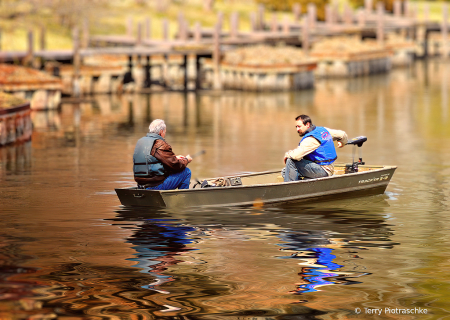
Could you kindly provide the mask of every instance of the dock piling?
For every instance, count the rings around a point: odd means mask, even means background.
[[[393,4],[393,7],[394,17],[398,18],[401,17],[401,7],[402,5],[400,0],[395,0]]]
[[[195,90],[200,90],[201,88],[201,64],[200,62],[201,56],[198,55],[198,53],[195,57],[195,67],[196,71],[195,84]]]
[[[256,13],[252,12],[251,14],[250,12],[250,19],[251,31],[253,31],[253,32],[257,30],[257,24],[256,17]]]
[[[353,23],[353,13],[351,8],[350,7],[348,3],[346,3],[344,9],[344,23],[347,25],[352,25]]]
[[[265,8],[263,4],[260,4],[258,7],[258,17],[257,26],[258,30],[264,30],[265,26],[264,16],[265,10]]]
[[[378,44],[383,47],[384,47],[384,4],[380,2],[378,2],[377,5],[377,30],[376,35]]]
[[[169,30],[168,21],[167,19],[163,19],[162,24],[162,39],[166,41],[169,40]]]
[[[145,39],[147,39],[147,40],[151,38],[151,22],[150,18],[146,17],[148,18],[145,18]]]
[[[152,81],[151,74],[151,58],[148,54],[146,57],[145,74],[144,87],[147,88],[151,88]]]
[[[289,17],[286,15],[284,15],[283,20],[283,32],[284,34],[288,34],[290,32]]]
[[[309,34],[308,25],[309,27],[308,19],[306,19],[303,21],[302,30],[302,48],[305,55],[308,55],[309,53]]]
[[[230,25],[230,34],[231,38],[236,38],[238,37],[239,23],[239,16],[238,12],[233,12],[231,15],[230,20],[231,18]]]
[[[316,27],[317,15],[317,9],[315,4],[313,3],[309,3],[307,8],[308,16],[308,24],[310,29],[314,29]]]
[[[327,4],[325,7],[325,22],[328,28],[333,24],[333,12],[332,8],[330,4]]]
[[[217,23],[219,27],[220,32],[221,31],[223,27],[223,22],[224,16],[223,12],[219,11],[217,15]]]
[[[366,0],[364,1],[365,5],[365,10],[367,14],[371,14],[372,12],[373,7],[373,3],[372,0]]]
[[[87,18],[85,18],[84,20],[83,18],[82,29],[83,33],[82,36],[82,40],[81,47],[84,48],[88,48],[89,46],[89,40],[90,36],[89,31],[89,22]]]
[[[137,26],[137,37],[136,44],[137,46],[141,46],[142,44],[142,23],[138,23]]]
[[[43,25],[40,29],[40,39],[39,44],[40,42],[40,48],[38,48],[42,51],[45,51],[46,49],[46,29]]]
[[[214,34],[213,38],[214,38],[213,59],[213,66],[214,72],[213,87],[216,91],[222,89],[222,85],[220,73],[220,54],[221,56],[220,49],[220,27],[217,23],[214,29]]]
[[[277,14],[275,13],[272,14],[271,25],[271,31],[274,32],[278,31],[278,21]]]
[[[78,97],[80,94],[80,69],[81,65],[80,48],[80,42],[79,31],[78,27],[74,27],[72,31],[73,45],[73,64],[74,70],[73,74],[72,85],[74,96]]]
[[[188,90],[188,56],[187,54],[183,54],[183,61],[182,68],[184,72],[183,79],[183,90],[186,91]]]
[[[366,18],[365,20],[366,15],[364,11],[362,10],[360,11],[359,11],[357,15],[358,19],[358,26],[361,27],[361,28],[365,26],[365,22]]]
[[[200,22],[196,22],[194,28],[194,41],[198,43],[200,43],[202,39],[202,35],[201,30],[202,30]]]
[[[126,28],[127,32],[127,36],[132,37],[133,37],[133,20],[130,16],[127,20]]]
[[[301,12],[301,7],[299,3],[294,3],[292,11],[293,11],[294,21],[294,23],[298,23],[299,21],[300,16]]]
[[[33,31],[29,30],[27,34],[27,52],[24,65],[28,65],[33,62],[32,61],[34,52],[34,36]]]

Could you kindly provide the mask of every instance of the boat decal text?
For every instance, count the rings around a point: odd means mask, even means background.
[[[384,174],[379,177],[375,177],[375,178],[359,180],[359,184],[374,182],[377,182],[387,180],[389,179],[389,174]]]

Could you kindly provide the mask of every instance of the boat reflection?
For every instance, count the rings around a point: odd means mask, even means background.
[[[23,174],[30,172],[32,165],[32,141],[27,141],[27,142],[12,144],[14,145],[7,145],[0,148],[0,178],[4,175],[14,174],[18,175]]]
[[[384,196],[371,197],[372,203],[360,199],[307,206],[285,206],[263,209],[231,209],[223,208],[178,212],[163,210],[150,212],[146,209],[119,209],[113,224],[134,223],[136,227],[134,234],[127,239],[136,252],[133,260],[143,273],[153,276],[155,280],[141,287],[158,293],[151,298],[164,308],[158,312],[188,314],[194,311],[206,314],[257,314],[262,311],[266,315],[282,314],[313,313],[319,311],[307,305],[309,300],[314,298],[324,286],[360,284],[370,272],[364,264],[365,251],[381,248],[388,249],[396,245],[388,236],[391,231],[385,220],[386,201]],[[348,209],[349,202],[359,205],[360,209]],[[333,297],[322,291],[322,302]]]

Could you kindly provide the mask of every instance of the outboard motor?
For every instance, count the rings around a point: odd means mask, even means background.
[[[358,172],[359,168],[358,167],[359,165],[363,165],[366,163],[362,161],[362,152],[360,148],[362,147],[363,143],[367,141],[367,137],[363,136],[359,136],[348,141],[346,145],[354,145],[353,151],[352,164],[346,164],[345,170],[345,174]],[[356,145],[358,148],[359,160],[355,162],[354,160],[355,156]]]

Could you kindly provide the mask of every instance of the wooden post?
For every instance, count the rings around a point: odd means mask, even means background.
[[[79,81],[80,75],[81,60],[80,55],[80,47],[79,30],[76,26],[72,31],[73,45],[73,62],[74,70],[72,82],[73,92],[74,96],[78,97],[80,94],[80,85]]]
[[[344,21],[346,25],[352,25],[353,23],[353,14],[352,10],[348,4],[349,3],[346,3],[344,9]]]
[[[300,16],[301,12],[301,7],[299,3],[294,3],[293,7],[294,23],[298,23],[299,21]]]
[[[309,55],[309,34],[308,25],[309,27],[308,19],[304,19],[302,27],[302,48],[304,52],[305,55]]]
[[[250,17],[251,31],[256,31],[257,29],[256,15],[253,11],[251,14],[250,12]]]
[[[327,27],[331,27],[334,21],[333,16],[333,12],[332,8],[330,4],[327,4],[325,7],[325,18]]]
[[[147,17],[145,20],[145,39],[151,39],[151,22],[150,18]]]
[[[289,19],[287,15],[284,15],[283,20],[283,33],[285,34],[289,34],[290,30]]]
[[[377,37],[377,41],[380,46],[384,47],[384,4],[380,2],[378,2],[377,5],[377,34],[376,32]]]
[[[183,67],[184,71],[183,82],[183,90],[186,91],[187,91],[188,87],[188,58],[187,54],[184,54],[183,57]]]
[[[239,16],[238,12],[234,12],[231,14],[230,29],[230,34],[231,38],[237,38],[238,36],[239,20]]]
[[[46,29],[45,27],[41,27],[40,31],[40,49],[41,51],[45,51],[46,49]]]
[[[365,5],[365,10],[367,14],[371,14],[372,12],[373,4],[372,0],[366,0],[364,1]]]
[[[33,61],[34,47],[34,38],[33,31],[29,30],[27,36],[27,54],[24,63],[25,65],[29,65]]]
[[[151,58],[150,56],[146,56],[145,74],[145,78],[144,85],[145,88],[151,88],[152,81],[151,72],[151,67],[152,69],[151,62]]]
[[[364,11],[362,10],[358,12],[358,26],[362,28],[365,26],[365,19],[366,15]]]
[[[334,23],[338,23],[340,19],[339,9],[337,4],[333,4],[335,5],[332,5],[332,9],[333,15],[332,13]]]
[[[278,31],[278,19],[276,13],[273,13],[272,16],[271,22],[271,26],[270,30],[273,32],[274,32]]]
[[[200,43],[202,39],[202,30],[200,22],[196,22],[194,28],[194,41]]]
[[[443,52],[443,56],[445,59],[448,58],[449,49],[448,40],[448,7],[447,3],[444,3],[442,9],[443,15],[442,28],[441,26],[442,34],[442,38],[443,46],[442,50]]]
[[[133,20],[130,16],[127,20],[127,36],[132,37],[133,37]]]
[[[201,88],[201,83],[200,79],[201,73],[201,69],[200,58],[202,58],[198,55],[196,55],[196,73],[195,86],[195,90],[200,90]]]
[[[138,45],[138,46],[142,45],[142,23],[138,23],[137,28],[137,36],[136,45]]]
[[[184,17],[183,13],[180,12],[178,16],[178,39],[181,40],[186,40],[185,33],[185,26]]]
[[[395,0],[393,6],[394,16],[398,18],[401,17],[401,7],[402,5],[400,0]]]
[[[217,23],[214,29],[214,34],[213,39],[214,37],[213,56],[213,66],[214,72],[213,85],[213,89],[218,90],[222,89],[222,85],[220,73],[220,54],[221,56],[220,49],[220,31],[219,27],[220,27]]]
[[[169,41],[169,30],[168,21],[167,19],[163,19],[162,24],[163,24],[162,29],[162,36],[163,40],[167,41],[168,39]]]
[[[83,20],[82,29],[83,33],[82,38],[82,42],[81,47],[84,48],[88,48],[89,46],[89,40],[90,36],[89,31],[89,22],[87,18],[86,18],[84,19]]]
[[[403,13],[405,17],[409,17],[410,11],[410,4],[408,0],[404,0],[403,5]]]
[[[307,7],[308,15],[308,21],[309,27],[310,29],[314,29],[316,26],[317,14],[316,5],[313,3],[309,3]]]
[[[224,16],[223,12],[219,11],[217,15],[217,23],[219,27],[219,30],[222,31],[223,25],[223,20]]]
[[[264,17],[264,13],[265,9],[263,4],[260,4],[258,7],[258,30],[264,30],[265,24]]]

